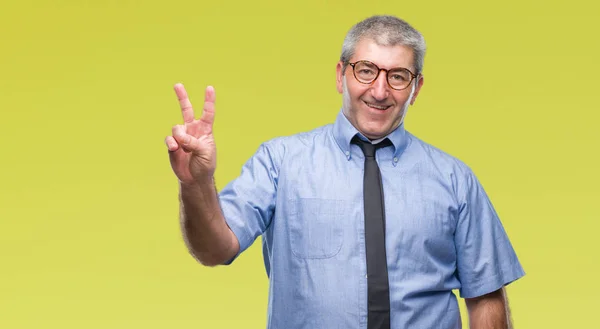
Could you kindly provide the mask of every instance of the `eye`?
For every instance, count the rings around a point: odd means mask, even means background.
[[[408,80],[408,77],[400,74],[394,74],[389,77],[393,80],[400,81],[404,81]]]

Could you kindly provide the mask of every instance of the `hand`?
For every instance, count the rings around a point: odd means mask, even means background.
[[[169,153],[171,166],[175,174],[181,183],[186,184],[194,184],[212,178],[216,168],[216,149],[212,131],[214,119],[215,99],[215,93],[214,88],[210,86],[206,88],[205,95],[205,100],[202,115],[197,121],[194,117],[194,112],[186,91],[183,85],[179,83],[174,86],[174,88],[179,101],[184,121],[184,125],[175,125],[172,129],[172,136],[167,136],[165,140]]]

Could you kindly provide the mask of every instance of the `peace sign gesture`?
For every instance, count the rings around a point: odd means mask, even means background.
[[[182,84],[179,83],[174,86],[174,89],[179,101],[184,121],[184,125],[175,125],[172,129],[172,136],[167,136],[165,140],[169,153],[171,166],[175,174],[181,183],[186,184],[191,184],[211,180],[216,168],[216,149],[213,134],[213,128],[215,104],[215,93],[214,88],[210,86],[206,88],[204,105],[202,114],[199,119],[195,119],[194,111],[186,91]]]

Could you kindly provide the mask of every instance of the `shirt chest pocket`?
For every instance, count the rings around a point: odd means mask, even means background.
[[[345,219],[348,215],[348,210],[347,201],[327,199],[305,198],[290,200],[290,207],[288,217],[288,227],[292,253],[298,258],[307,259],[318,259],[331,258],[339,253],[343,244],[343,231]]]

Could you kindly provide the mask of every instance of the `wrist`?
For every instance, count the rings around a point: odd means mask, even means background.
[[[200,190],[208,188],[213,189],[215,182],[214,178],[211,174],[200,178],[197,178],[191,181],[179,181],[180,188],[183,190]]]

